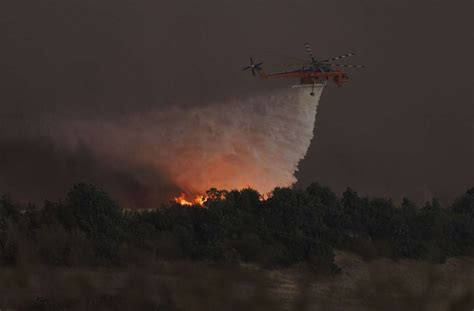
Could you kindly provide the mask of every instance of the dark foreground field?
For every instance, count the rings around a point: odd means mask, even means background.
[[[473,310],[474,303],[474,187],[462,194],[448,206],[443,206],[435,199],[420,206],[406,199],[398,205],[389,199],[361,197],[350,188],[340,197],[327,188],[314,183],[306,189],[278,188],[266,199],[253,189],[226,191],[211,189],[203,206],[183,206],[173,203],[149,210],[128,210],[121,207],[103,191],[89,184],[76,184],[63,199],[46,202],[41,206],[19,204],[6,196],[0,197],[0,310],[418,310]]]
[[[337,252],[335,263],[343,270],[335,276],[321,275],[302,267],[273,270],[260,269],[252,265],[229,265],[225,266],[206,263],[185,262],[177,263],[162,262],[131,268],[64,268],[39,267],[25,263],[22,267],[2,269],[0,273],[0,298],[1,310],[415,310],[419,311],[428,310],[471,310],[474,306],[474,259],[451,259],[442,265],[410,260],[394,261],[383,259],[367,262],[354,255]]]

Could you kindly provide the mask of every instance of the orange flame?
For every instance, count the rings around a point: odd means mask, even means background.
[[[186,197],[186,193],[182,192],[178,197],[174,198],[174,201],[179,204],[183,206],[189,206],[196,205],[203,206],[207,199],[207,196],[203,195],[195,195],[193,199],[189,199],[189,201]]]

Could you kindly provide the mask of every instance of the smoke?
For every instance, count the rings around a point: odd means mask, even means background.
[[[45,156],[55,163],[56,184],[76,178],[98,183],[121,200],[132,206],[150,205],[169,200],[181,190],[191,194],[200,194],[212,187],[223,189],[236,189],[251,187],[262,193],[267,193],[277,186],[289,186],[296,181],[294,174],[300,160],[304,157],[312,139],[317,107],[322,88],[316,88],[316,97],[311,97],[308,90],[285,90],[222,103],[216,102],[200,107],[174,107],[156,109],[144,114],[129,115],[109,120],[89,118],[65,117],[58,119],[54,116],[46,117],[30,134],[35,141],[48,141],[55,151]]]

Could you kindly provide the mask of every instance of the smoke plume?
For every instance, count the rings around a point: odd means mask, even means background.
[[[215,102],[205,106],[188,108],[176,106],[149,111],[145,114],[129,115],[109,120],[93,118],[63,117],[56,121],[52,115],[41,122],[49,126],[35,125],[31,135],[37,142],[40,136],[53,146],[55,162],[60,162],[54,170],[66,172],[62,179],[79,178],[98,183],[128,205],[149,205],[169,200],[181,190],[190,194],[200,194],[212,187],[223,189],[236,189],[251,187],[265,194],[277,186],[289,186],[296,181],[294,174],[300,160],[304,157],[312,139],[317,106],[322,88],[317,88],[315,97],[311,97],[308,90],[285,90],[224,103]],[[56,176],[62,184],[61,176]]]

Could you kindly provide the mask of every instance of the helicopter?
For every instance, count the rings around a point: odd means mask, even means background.
[[[310,95],[315,97],[314,88],[317,86],[325,85],[328,81],[333,81],[339,88],[350,79],[347,74],[342,68],[366,68],[362,65],[336,64],[332,62],[356,55],[353,52],[343,55],[323,60],[318,60],[314,58],[313,53],[309,44],[305,42],[305,47],[309,58],[302,63],[299,68],[294,70],[270,73],[266,74],[262,67],[263,62],[255,63],[252,57],[250,57],[250,65],[243,67],[241,71],[251,70],[253,76],[256,76],[256,72],[262,79],[285,78],[295,78],[299,79],[300,83],[292,87],[308,87],[312,88]]]

